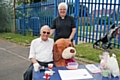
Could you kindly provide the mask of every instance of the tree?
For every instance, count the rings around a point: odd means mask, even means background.
[[[16,0],[17,5],[24,4],[28,4],[30,0]]]
[[[0,24],[0,32],[9,31],[11,31],[11,23],[13,22],[11,22],[13,18],[13,9],[12,0],[7,1],[1,0],[0,1],[0,14],[1,12],[0,19],[1,19]]]
[[[31,3],[43,2],[48,0],[30,0]]]
[[[23,4],[29,4],[34,3],[48,1],[46,0],[16,0],[16,1],[18,5]]]

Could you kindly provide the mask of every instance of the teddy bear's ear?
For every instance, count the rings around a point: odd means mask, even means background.
[[[53,49],[53,57],[54,61],[56,61],[60,60],[62,56],[59,52],[57,46],[57,44],[54,44]]]

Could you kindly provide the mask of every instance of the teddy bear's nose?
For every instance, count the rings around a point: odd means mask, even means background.
[[[73,53],[76,51],[74,49],[70,49],[70,52]]]

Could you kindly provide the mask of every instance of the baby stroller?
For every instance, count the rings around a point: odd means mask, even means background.
[[[103,37],[98,40],[93,44],[93,48],[100,48],[104,50],[109,49],[107,48],[112,49],[111,42],[110,42],[114,37],[115,39],[118,34],[118,30],[120,27],[116,27],[116,26],[117,25],[113,24],[110,29],[108,33]]]

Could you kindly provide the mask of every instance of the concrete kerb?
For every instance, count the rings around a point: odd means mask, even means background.
[[[75,57],[75,60],[80,64],[95,64],[96,62],[88,60],[83,58],[77,57]]]

